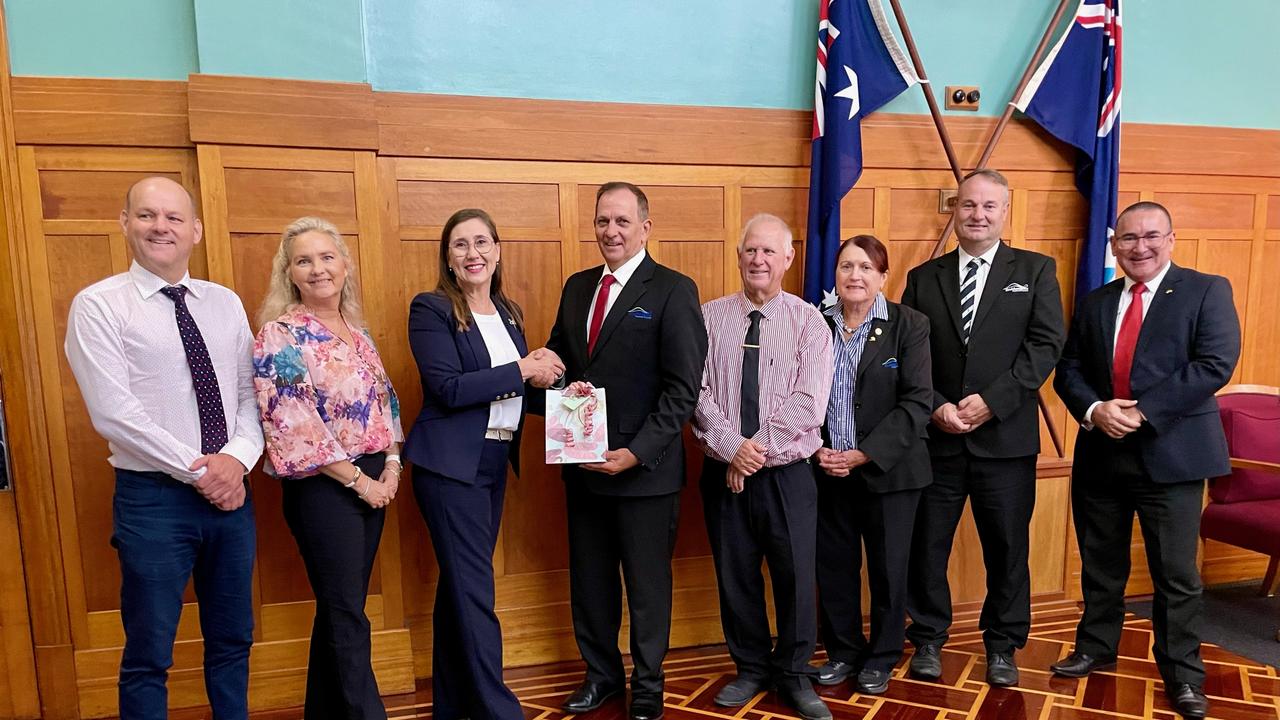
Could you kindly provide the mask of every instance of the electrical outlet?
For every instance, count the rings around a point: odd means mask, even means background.
[[[954,212],[956,206],[958,193],[958,189],[941,189],[939,192],[938,213],[943,214],[950,214]]]
[[[946,110],[976,111],[979,109],[980,95],[979,86],[946,86],[944,97]]]

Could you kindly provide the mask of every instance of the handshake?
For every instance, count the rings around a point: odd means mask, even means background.
[[[556,353],[543,346],[531,352],[525,357],[517,361],[523,379],[538,388],[548,388],[564,375],[565,365]]]

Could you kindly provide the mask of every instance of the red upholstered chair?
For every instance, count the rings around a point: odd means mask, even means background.
[[[1257,385],[1232,385],[1217,394],[1231,458],[1232,471],[1230,475],[1211,480],[1209,491],[1210,500],[1202,514],[1201,537],[1269,555],[1270,560],[1261,592],[1267,596],[1275,594],[1280,567],[1280,388]]]

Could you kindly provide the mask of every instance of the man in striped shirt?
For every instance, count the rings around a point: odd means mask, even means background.
[[[702,305],[710,343],[692,430],[707,454],[701,482],[705,517],[719,584],[722,626],[739,675],[714,698],[717,704],[728,707],[742,706],[772,682],[806,720],[829,720],[831,712],[813,690],[809,662],[816,640],[815,572],[817,492],[809,459],[822,444],[820,432],[832,383],[832,335],[817,309],[797,296],[782,291],[783,276],[795,257],[791,231],[783,221],[771,215],[756,215],[747,223],[737,252],[744,290]],[[774,592],[778,637],[776,647],[771,640],[760,565],[762,556],[768,563]]]

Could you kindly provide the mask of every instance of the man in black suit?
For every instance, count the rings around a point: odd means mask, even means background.
[[[929,317],[934,395],[929,440],[934,482],[923,491],[916,520],[909,577],[908,611],[913,620],[906,634],[915,647],[909,670],[918,677],[935,678],[941,674],[940,648],[946,642],[952,617],[947,571],[955,530],[968,498],[982,545],[987,591],[979,621],[987,654],[986,682],[995,686],[1013,686],[1019,681],[1013,652],[1026,644],[1030,623],[1029,527],[1035,500],[1036,459],[1040,448],[1036,394],[1054,367],[1064,342],[1063,314],[1054,260],[1042,254],[1009,247],[999,240],[1009,209],[1009,186],[1003,175],[993,170],[981,169],[968,174],[959,187],[956,211],[959,249],[913,268],[908,277],[901,303]]]
[[[1169,212],[1156,202],[1141,202],[1127,208],[1118,218],[1111,249],[1125,275],[1088,295],[1080,303],[1053,386],[1082,427],[1076,441],[1072,478],[1073,515],[1082,561],[1081,583],[1085,605],[1072,654],[1050,667],[1058,675],[1077,678],[1114,663],[1123,623],[1131,531],[1135,511],[1142,530],[1155,590],[1153,652],[1171,703],[1186,718],[1203,718],[1209,706],[1201,688],[1205,676],[1198,637],[1202,587],[1196,561],[1204,478],[1230,473],[1228,451],[1215,395],[1231,378],[1240,353],[1240,326],[1227,279],[1176,266],[1170,260],[1175,237]]]
[[[574,274],[565,284],[556,320],[546,345],[564,359],[566,381],[586,381],[607,391],[608,450],[603,463],[564,467],[569,527],[571,602],[575,636],[587,668],[585,681],[562,705],[567,713],[587,712],[626,687],[625,676],[617,641],[621,618],[620,566],[630,608],[632,671],[632,720],[656,720],[663,715],[663,660],[669,645],[672,585],[671,566],[677,525],[679,493],[685,481],[685,454],[681,431],[695,409],[708,342],[694,281],[654,261],[644,249],[652,225],[644,192],[630,183],[610,182],[597,192],[594,229],[605,264]]]

